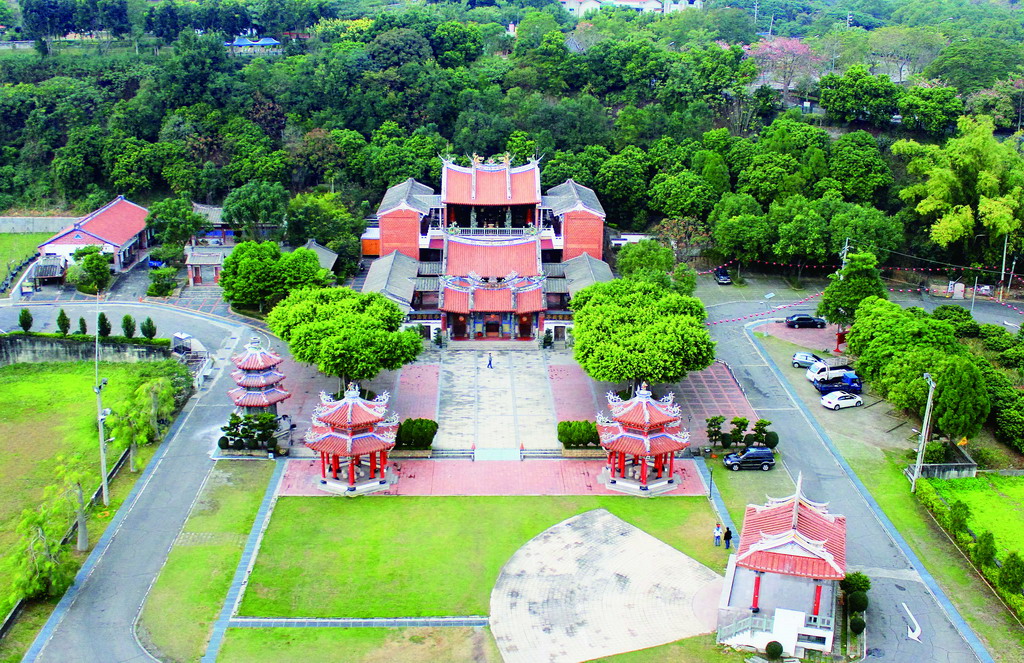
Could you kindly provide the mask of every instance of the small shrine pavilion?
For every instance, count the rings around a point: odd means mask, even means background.
[[[231,358],[237,369],[230,374],[238,386],[227,392],[235,405],[237,412],[242,415],[258,414],[266,412],[277,415],[277,404],[289,398],[291,394],[280,386],[285,377],[277,368],[284,360],[279,355],[261,346],[259,339],[253,337],[246,346],[245,351]]]
[[[608,452],[607,463],[598,480],[612,490],[642,496],[664,493],[676,488],[674,460],[675,453],[689,447],[689,432],[680,430],[680,408],[674,401],[674,394],[670,392],[660,399],[655,401],[645,382],[635,392],[633,398],[625,401],[612,391],[607,396],[611,419],[598,412],[597,423],[601,446]]]
[[[340,401],[322,391],[320,405],[315,408],[312,417],[312,425],[305,437],[307,447],[319,453],[321,468],[320,489],[352,496],[384,490],[397,480],[388,470],[388,452],[394,448],[399,421],[397,415],[387,416],[387,406],[390,396],[386,391],[371,401],[360,397],[358,385],[350,383]]]

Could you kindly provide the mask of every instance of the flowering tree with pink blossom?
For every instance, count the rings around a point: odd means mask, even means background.
[[[781,83],[784,97],[788,98],[790,87],[794,79],[798,74],[811,71],[815,64],[820,60],[805,43],[798,39],[785,37],[775,37],[770,39],[766,39],[750,46],[747,52],[755,59],[761,72],[769,75]]]

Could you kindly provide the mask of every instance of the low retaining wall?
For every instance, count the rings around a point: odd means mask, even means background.
[[[58,338],[40,337],[14,334],[0,336],[0,366],[18,363],[63,362],[93,360],[95,356],[95,343]],[[100,340],[100,360],[105,361],[134,363],[142,361],[157,361],[171,357],[171,348],[136,344],[104,342]]]
[[[949,444],[948,447],[955,458],[954,462],[935,464],[922,464],[920,478],[931,479],[949,479],[975,477],[977,472],[977,464],[963,448],[954,444]],[[914,472],[914,465],[907,465],[904,470],[904,474],[912,479]]]
[[[56,233],[70,226],[81,217],[0,217],[0,233]]]

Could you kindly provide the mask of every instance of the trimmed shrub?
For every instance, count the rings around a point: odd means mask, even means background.
[[[864,619],[860,616],[856,616],[851,618],[849,624],[850,631],[855,635],[860,635],[864,631],[866,627],[866,623]]]
[[[720,436],[719,441],[723,449],[728,449],[732,446],[733,442],[733,436],[729,433],[722,433]]]
[[[852,612],[861,613],[866,611],[869,603],[867,593],[863,591],[856,591],[847,595],[847,606]]]
[[[99,313],[97,324],[98,328],[98,333],[101,338],[105,338],[110,336],[112,329],[110,321],[104,312]]]
[[[396,438],[396,447],[407,449],[430,449],[438,428],[438,423],[430,419],[408,419],[400,423]]]
[[[1024,362],[1024,345],[1018,344],[1000,353],[997,359],[999,363],[1005,367],[1012,368],[1020,367]]]
[[[218,441],[218,446],[221,450],[225,450],[230,448],[230,442],[229,438],[225,436],[221,436]]]
[[[765,652],[767,657],[771,660],[777,660],[781,658],[784,652],[782,644],[777,641],[771,641],[766,645]]]
[[[1015,594],[1019,594],[1024,586],[1024,562],[1016,551],[1012,551],[1005,559],[999,573],[999,586],[1006,590]]]
[[[711,417],[705,419],[707,426],[706,431],[709,444],[713,445],[721,440],[722,432],[721,427],[724,423],[725,417],[720,415]]]
[[[136,323],[134,318],[130,315],[125,314],[122,319],[121,325],[124,336],[130,339],[134,337],[136,332]]]
[[[997,549],[996,548],[994,536],[990,531],[986,531],[979,536],[971,551],[971,558],[979,568],[992,565],[995,561]]]
[[[732,427],[730,431],[734,441],[739,441],[745,433],[749,422],[748,418],[742,417],[734,417],[730,423]]]
[[[153,340],[157,332],[156,326],[151,317],[147,317],[140,325],[140,333],[147,339]]]
[[[577,448],[595,446],[599,444],[599,436],[595,422],[585,421],[568,421],[558,422],[557,431],[558,440],[562,443],[564,448]]]
[[[844,579],[840,581],[840,587],[845,593],[866,592],[871,588],[871,582],[868,576],[860,572],[853,572],[846,575]]]
[[[70,332],[70,321],[64,309],[60,309],[56,323],[59,331],[64,337]]]
[[[1004,352],[1014,346],[1016,342],[1016,338],[1002,326],[991,324],[981,325],[981,336],[983,340],[983,345],[986,350],[997,352]]]
[[[77,333],[84,336],[88,333],[86,320],[82,317],[80,317],[79,320]]]
[[[769,431],[765,434],[765,438],[763,444],[768,448],[774,450],[778,446],[779,442],[779,436],[777,432],[773,431]]]
[[[757,445],[760,441],[759,436],[754,433],[750,433],[745,435],[743,439],[743,443],[748,447]]]
[[[18,323],[24,332],[29,332],[33,324],[33,317],[29,309],[23,308],[19,310]]]

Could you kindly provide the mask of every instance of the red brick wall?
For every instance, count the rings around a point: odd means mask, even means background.
[[[414,211],[401,209],[389,212],[381,216],[379,220],[380,230],[380,256],[385,256],[396,250],[414,259],[419,259],[419,230],[420,214]]]
[[[603,222],[601,218],[587,211],[572,211],[565,214],[563,218],[563,261],[569,260],[586,252],[596,259],[603,259]]]

